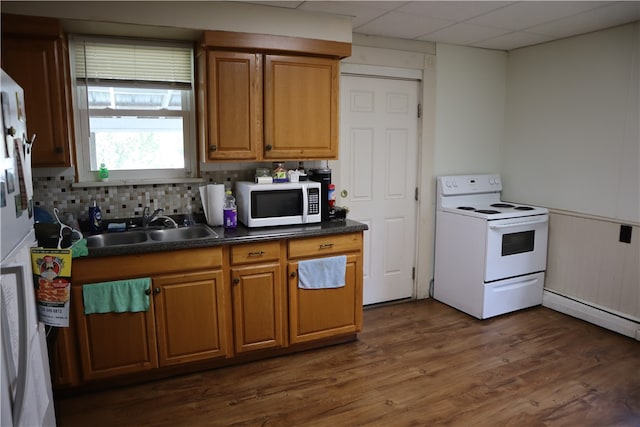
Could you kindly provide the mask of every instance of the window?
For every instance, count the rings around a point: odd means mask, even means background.
[[[77,167],[78,181],[83,182],[96,181],[97,172],[103,162],[110,171],[110,180],[117,183],[172,182],[195,177],[196,165],[195,123],[193,87],[193,49],[191,45],[167,42],[73,36],[71,40],[71,60],[75,95]]]

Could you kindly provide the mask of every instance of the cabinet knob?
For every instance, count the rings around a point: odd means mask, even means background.
[[[291,279],[292,278],[295,278],[297,276],[297,272],[296,271],[292,271],[290,274]]]
[[[154,294],[159,294],[161,291],[161,289],[157,287],[155,288],[154,289]]]
[[[210,151],[213,152],[217,151],[217,146],[215,145],[210,145],[209,148]]]
[[[238,284],[240,283],[240,279],[236,277],[236,278],[233,279],[233,284],[237,285]]]
[[[147,289],[144,291],[145,295],[149,295],[151,294],[151,290],[149,289]]]
[[[12,126],[8,128],[7,129],[7,134],[12,137],[16,135],[16,129]]]
[[[273,147],[272,146],[271,144],[267,144],[265,148],[267,152],[268,151],[271,151]]]
[[[62,147],[58,146],[57,145],[54,149],[54,153],[57,154],[62,154],[63,152],[63,151]]]

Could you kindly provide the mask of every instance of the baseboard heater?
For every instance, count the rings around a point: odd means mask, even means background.
[[[613,331],[640,341],[640,319],[634,319],[627,316],[620,315],[599,307],[590,304],[586,302],[545,289],[543,295],[543,306],[602,327]]]

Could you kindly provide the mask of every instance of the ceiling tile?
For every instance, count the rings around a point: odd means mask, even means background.
[[[502,35],[510,32],[509,30],[487,27],[465,23],[459,23],[434,32],[419,38],[421,40],[447,43],[452,44],[469,45]]]
[[[397,11],[424,16],[446,19],[459,22],[484,14],[490,11],[504,7],[515,2],[497,1],[412,1],[398,8]]]
[[[552,21],[529,28],[528,30],[535,33],[548,35],[556,37],[565,37],[585,33],[640,20],[640,2],[612,2],[612,3],[602,7],[572,16]]]
[[[515,31],[519,31],[549,21],[576,14],[592,9],[600,7],[607,2],[575,1],[547,1],[543,2],[529,1],[517,3],[504,7],[469,20],[469,23],[508,29]]]
[[[371,35],[371,34],[399,38],[414,39],[418,37],[445,27],[454,23],[453,21],[410,14],[392,11],[364,25],[357,27],[353,27],[355,32]]]
[[[493,49],[506,50],[514,49],[519,47],[537,44],[553,40],[553,37],[538,34],[523,32],[513,32],[507,34],[476,43],[471,44],[471,46]]]
[[[403,3],[395,1],[376,1],[372,2],[354,1],[305,1],[297,8],[300,10],[330,13],[341,15],[351,16],[353,28],[363,25],[384,14],[401,6]]]

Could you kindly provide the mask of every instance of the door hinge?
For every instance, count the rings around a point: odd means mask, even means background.
[[[417,201],[419,200],[419,189],[417,186],[415,189],[414,199]]]
[[[420,104],[418,104],[417,113],[417,117],[420,118],[422,117],[422,105]]]
[[[415,267],[413,267],[412,270],[412,280],[416,281],[415,280]]]

